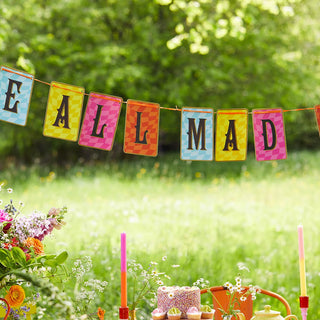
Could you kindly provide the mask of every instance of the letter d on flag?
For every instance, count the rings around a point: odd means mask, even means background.
[[[282,109],[270,109],[268,110],[252,110],[253,125],[255,146],[256,161],[277,160],[286,159],[287,155],[285,133],[284,127],[283,114]]]

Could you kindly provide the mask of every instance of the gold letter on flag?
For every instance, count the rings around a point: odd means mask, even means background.
[[[245,160],[247,155],[247,148],[248,126],[248,113],[247,109],[232,109],[228,110],[218,110],[217,115],[216,134],[216,138],[215,161],[238,161]]]
[[[133,100],[127,100],[126,121],[125,126],[124,149],[125,153],[149,156],[157,156],[158,152],[158,140],[160,105],[154,103],[137,101]]]
[[[52,82],[51,84],[47,106],[43,135],[50,137],[73,141],[77,141],[80,123],[84,92],[84,88],[64,84],[55,82]]]

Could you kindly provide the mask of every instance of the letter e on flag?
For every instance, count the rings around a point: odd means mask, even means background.
[[[29,108],[33,86],[34,79],[33,75],[10,68],[1,66],[0,73],[0,120],[18,125],[24,126],[26,125]]]

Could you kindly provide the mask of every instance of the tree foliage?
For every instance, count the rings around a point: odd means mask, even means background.
[[[319,76],[317,33],[319,23],[315,15],[317,4],[315,0],[200,0],[196,1],[176,0],[27,0],[2,0],[0,4],[0,42],[1,64],[24,70],[35,74],[36,78],[46,82],[57,81],[85,87],[87,93],[94,91],[133,99],[157,102],[165,107],[186,106],[221,108],[257,108],[282,107],[286,109],[315,106],[319,97],[317,85]],[[27,126],[22,128],[3,122],[0,128],[2,153],[18,155],[29,161],[37,157],[54,158],[72,154],[78,157],[95,155],[106,157],[122,148],[125,110],[124,105],[116,137],[115,151],[101,152],[78,146],[74,143],[43,137],[42,132],[49,87],[36,81],[33,92]],[[293,112],[285,115],[288,144],[305,145],[305,140],[314,142],[317,134],[314,124],[314,117],[304,112]],[[159,147],[178,149],[180,138],[180,112],[161,110]]]

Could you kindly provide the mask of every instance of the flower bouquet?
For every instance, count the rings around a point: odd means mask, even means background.
[[[45,254],[43,239],[55,229],[60,229],[64,224],[64,215],[66,212],[66,208],[59,209],[53,208],[49,210],[48,214],[44,214],[40,212],[34,212],[29,216],[23,216],[20,211],[23,206],[21,202],[16,209],[11,200],[3,209],[0,209],[0,294],[1,300],[7,304],[0,307],[0,317],[11,319],[25,318],[30,319],[30,314],[35,313],[35,304],[41,291],[48,295],[51,294],[51,288],[48,281],[59,275],[60,270],[64,270],[63,264],[69,254],[65,251],[59,254]],[[7,192],[13,192],[9,188]]]

